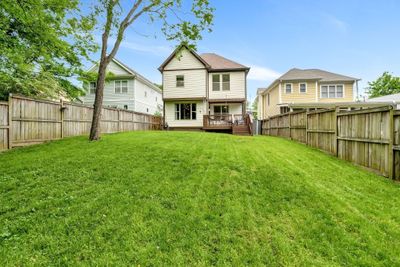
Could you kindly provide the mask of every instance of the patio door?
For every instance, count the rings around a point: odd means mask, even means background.
[[[214,105],[213,109],[215,118],[216,117],[222,120],[229,119],[229,106],[227,105]]]

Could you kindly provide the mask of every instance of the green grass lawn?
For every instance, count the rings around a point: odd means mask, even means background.
[[[0,266],[11,265],[175,265],[301,265],[336,266],[343,265],[400,266],[400,185],[301,144],[273,137],[240,137],[222,134],[175,132],[134,132],[104,136],[100,142],[90,143],[84,137],[72,138],[0,154]]]

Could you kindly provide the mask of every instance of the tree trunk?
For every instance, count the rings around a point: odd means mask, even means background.
[[[104,90],[107,64],[107,60],[104,58],[102,58],[99,65],[98,77],[97,79],[96,90],[94,106],[92,122],[89,139],[90,141],[99,140],[100,138],[100,124],[102,107]]]

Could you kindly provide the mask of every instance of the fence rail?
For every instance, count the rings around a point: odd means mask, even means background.
[[[51,140],[55,140],[73,136],[89,134],[93,112],[93,108],[85,105],[67,102],[57,102],[45,100],[40,100],[19,96],[11,95],[8,102],[0,102],[0,151],[9,149],[16,147],[40,143]],[[103,107],[101,121],[100,125],[102,133],[110,133],[127,131],[146,130],[161,130],[161,118],[146,114],[120,109]]]
[[[310,112],[305,111],[295,112],[274,116],[262,121],[262,134],[283,137],[298,141],[327,152],[340,158],[354,163],[367,168],[384,176],[392,178],[397,180],[400,179],[400,111],[393,110],[393,106],[385,106],[351,111],[340,111],[336,109],[319,110]]]

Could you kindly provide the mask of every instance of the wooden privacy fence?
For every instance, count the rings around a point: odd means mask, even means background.
[[[309,112],[305,111],[295,112],[274,116],[262,121],[262,134],[289,138],[301,142],[329,153],[342,159],[350,161],[358,165],[363,166],[387,177],[398,179],[400,178],[400,111],[394,110],[392,105],[382,107],[348,111],[339,111],[338,109],[318,110]]]
[[[40,100],[19,96],[10,96],[8,102],[0,102],[0,151],[17,147],[40,143],[45,141],[61,139],[65,137],[84,135],[89,133],[92,119],[93,108],[85,105],[67,102],[57,102],[44,100]],[[161,118],[146,114],[120,109],[103,107],[101,121],[101,133],[109,133],[142,130],[161,130]]]

